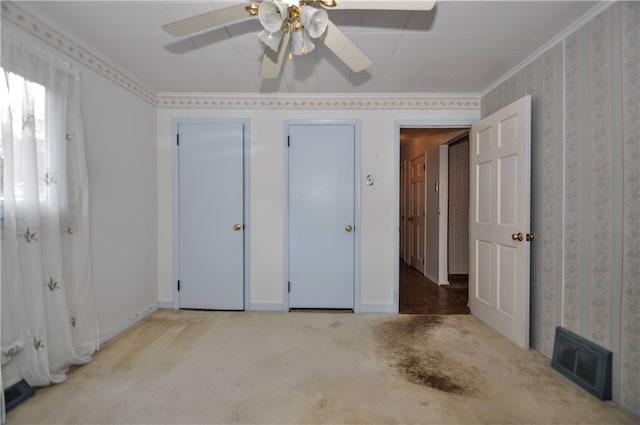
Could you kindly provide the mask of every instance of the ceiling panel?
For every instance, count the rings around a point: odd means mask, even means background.
[[[393,75],[414,75],[418,73],[422,68],[426,60],[425,56],[397,56],[394,60],[389,62],[385,73]]]
[[[319,42],[311,54],[285,62],[280,79],[262,81],[258,77],[264,47],[256,35],[262,27],[256,18],[181,38],[171,37],[160,28],[164,23],[236,4],[241,0],[162,1],[156,0],[126,1],[18,1],[20,6],[83,45],[112,60],[117,67],[126,70],[146,85],[160,92],[273,93],[479,93],[597,5],[597,1],[566,0],[546,1],[461,1],[439,0],[433,10],[428,12],[390,11],[329,10],[330,18],[374,63],[364,71],[355,74],[332,52]]]
[[[349,34],[349,38],[368,56],[392,56],[401,36],[401,33],[365,33],[362,32],[358,33]]]

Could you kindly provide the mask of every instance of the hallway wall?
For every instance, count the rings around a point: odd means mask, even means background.
[[[464,275],[469,273],[469,140],[467,136],[462,141],[449,145],[449,179],[448,232],[448,274],[459,274]]]
[[[438,283],[439,263],[439,244],[438,240],[439,228],[439,196],[435,189],[435,185],[439,178],[439,146],[449,140],[468,130],[445,128],[412,128],[410,129],[401,129],[401,141],[404,136],[406,141],[403,147],[401,144],[400,161],[406,160],[410,161],[426,153],[425,163],[426,167],[425,181],[426,193],[425,223],[426,235],[425,262],[425,276],[434,282]]]

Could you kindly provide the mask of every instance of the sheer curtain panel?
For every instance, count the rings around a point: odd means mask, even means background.
[[[2,319],[10,325],[9,331],[15,339],[23,342],[25,348],[12,360],[18,362],[20,375],[32,386],[42,386],[62,382],[70,365],[87,363],[99,346],[99,334],[91,272],[87,173],[80,108],[81,88],[80,74],[68,64],[24,43],[2,37],[2,44],[0,93],[2,128],[1,152],[2,166],[1,196],[2,232],[2,298],[7,297],[3,303]],[[3,324],[3,333],[8,329]]]

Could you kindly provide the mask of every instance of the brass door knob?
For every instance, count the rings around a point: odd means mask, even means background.
[[[236,231],[240,231],[242,229],[242,225],[240,224],[236,224],[233,226],[233,230]]]
[[[528,242],[532,242],[534,240],[535,236],[533,233],[526,235],[526,239]]]
[[[347,225],[345,228],[345,231],[348,232],[352,232],[353,228],[351,225]]]
[[[519,241],[523,241],[524,239],[525,238],[523,233],[521,232],[517,233],[512,234],[512,239],[515,240]]]

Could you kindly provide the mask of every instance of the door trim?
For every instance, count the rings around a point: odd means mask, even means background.
[[[250,303],[249,255],[250,237],[249,205],[250,195],[249,175],[250,158],[249,154],[250,134],[249,119],[226,119],[204,118],[173,118],[171,139],[172,145],[172,179],[173,187],[172,192],[173,200],[172,204],[173,222],[173,278],[172,282],[173,288],[173,309],[179,309],[179,292],[177,288],[177,283],[180,273],[179,228],[179,164],[177,140],[178,128],[180,124],[242,124],[243,128],[243,186],[244,190],[243,209],[244,230],[243,235],[243,244],[244,266],[243,275],[244,297],[244,310],[248,311]]]
[[[392,228],[394,229],[393,246],[393,305],[394,313],[399,313],[399,211],[399,175],[400,153],[400,128],[458,128],[463,129],[471,127],[473,123],[480,119],[474,119],[462,118],[460,119],[439,119],[421,120],[394,120],[393,151],[393,190],[392,213],[393,217]]]
[[[361,201],[360,192],[361,181],[360,172],[360,120],[283,120],[283,141],[283,219],[283,284],[282,288],[283,300],[283,312],[289,312],[289,295],[288,291],[289,273],[289,231],[288,227],[289,219],[289,188],[288,184],[289,178],[289,164],[288,131],[290,125],[353,125],[354,129],[354,223],[355,234],[354,245],[354,313],[360,313],[360,263],[361,241],[360,212],[360,205]]]

